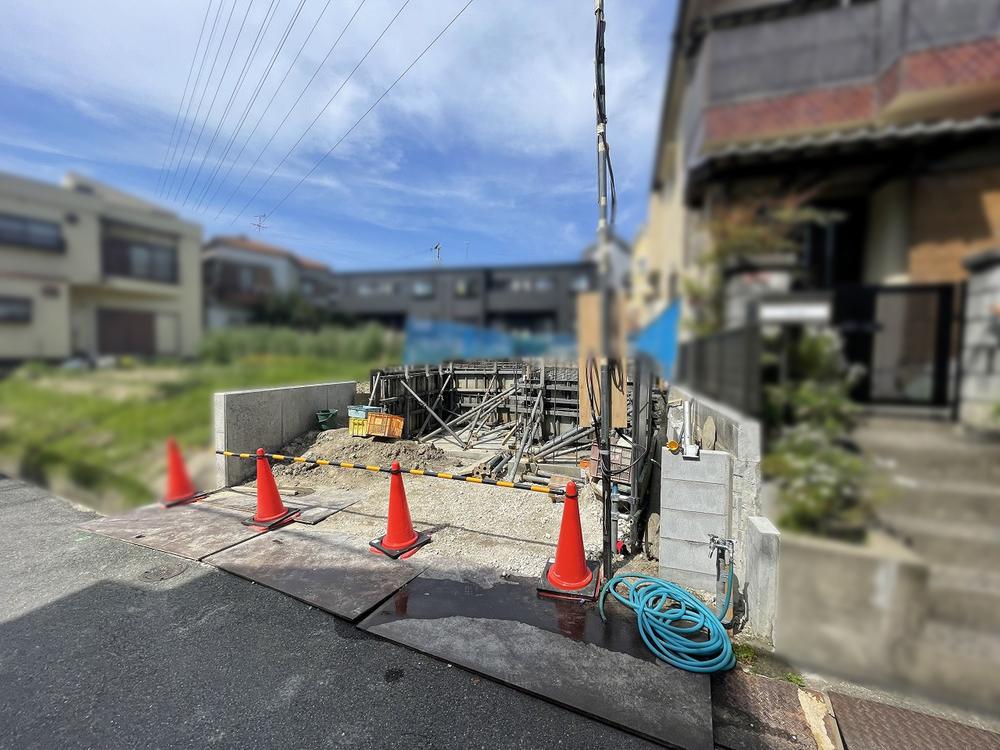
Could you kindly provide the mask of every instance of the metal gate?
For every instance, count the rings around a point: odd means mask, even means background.
[[[853,398],[864,403],[905,404],[928,406],[946,406],[954,400],[954,387],[961,333],[962,286],[939,284],[929,285],[840,287],[833,292],[832,322],[842,335],[845,356],[849,363],[863,366],[863,372],[851,393]]]

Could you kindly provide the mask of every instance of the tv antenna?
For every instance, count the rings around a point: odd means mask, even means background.
[[[266,214],[256,215],[256,221],[251,224],[252,226],[256,227],[259,232],[268,227],[266,223]]]

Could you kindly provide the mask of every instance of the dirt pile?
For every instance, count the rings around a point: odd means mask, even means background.
[[[394,461],[398,461],[405,468],[416,468],[443,469],[448,462],[445,453],[435,446],[407,440],[384,441],[379,439],[350,436],[346,428],[319,432],[313,431],[306,433],[284,447],[281,452],[286,455],[367,465],[389,466]],[[311,464],[284,464],[274,466],[275,477],[297,477],[321,468]],[[338,470],[325,469],[328,474]],[[352,475],[351,481],[357,481],[358,477]]]

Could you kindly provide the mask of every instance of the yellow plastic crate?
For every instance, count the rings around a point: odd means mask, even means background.
[[[390,414],[373,412],[368,415],[368,434],[370,435],[391,438],[401,438],[404,422],[403,417]]]
[[[349,436],[355,436],[366,437],[368,434],[368,422],[367,418],[363,418],[351,417],[349,420]]]

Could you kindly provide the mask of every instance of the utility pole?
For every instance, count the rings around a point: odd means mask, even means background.
[[[614,544],[612,537],[612,493],[610,435],[612,415],[612,399],[610,377],[610,361],[613,283],[611,269],[610,228],[608,218],[608,160],[606,134],[607,121],[605,91],[604,0],[595,0],[596,41],[595,50],[595,95],[598,195],[599,215],[597,229],[597,254],[601,300],[601,342],[599,370],[600,374],[600,410],[599,451],[602,473],[603,540],[603,574],[606,580],[611,579]]]

